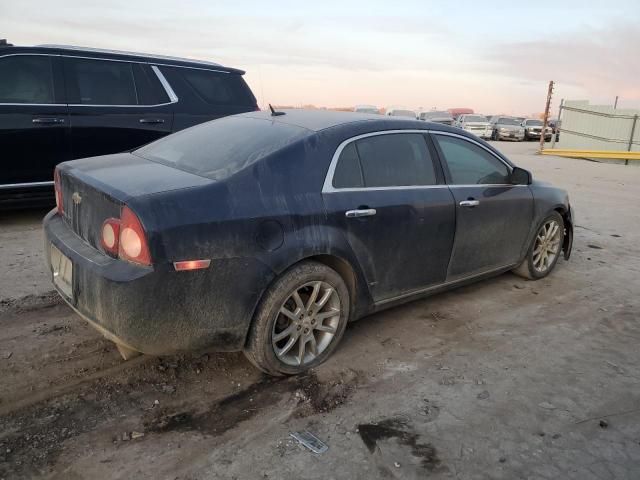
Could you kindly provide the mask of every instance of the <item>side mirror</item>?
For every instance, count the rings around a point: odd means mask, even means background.
[[[514,167],[511,174],[511,184],[516,185],[527,185],[531,184],[532,180],[532,175],[529,171],[519,167]]]

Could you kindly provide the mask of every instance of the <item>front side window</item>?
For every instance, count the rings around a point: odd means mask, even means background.
[[[459,185],[492,184],[509,184],[510,171],[505,164],[489,152],[475,144],[457,137],[441,135],[434,135],[443,155],[451,177],[451,183]]]
[[[0,58],[0,103],[41,104],[55,104],[54,97],[53,76],[51,58],[43,55],[17,55]]]
[[[65,65],[70,103],[90,105],[137,105],[138,101],[131,63],[126,62],[71,58],[67,58]]]

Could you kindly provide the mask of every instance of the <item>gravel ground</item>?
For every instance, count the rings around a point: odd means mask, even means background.
[[[240,354],[203,353],[165,358],[141,357],[122,363],[113,346],[52,297],[41,259],[42,240],[38,222],[45,212],[17,212],[0,219],[0,260],[8,267],[0,283],[0,479],[38,477],[68,479],[125,478],[223,479],[312,478],[413,478],[508,479],[517,478],[634,479],[640,477],[640,297],[640,229],[634,209],[640,194],[640,168],[534,155],[535,143],[495,143],[536,177],[568,188],[577,217],[574,252],[570,262],[560,261],[551,277],[532,283],[509,274],[374,315],[351,325],[334,357],[308,376],[272,380],[257,373]],[[288,433],[307,429],[329,445],[328,451],[317,456],[298,444]]]

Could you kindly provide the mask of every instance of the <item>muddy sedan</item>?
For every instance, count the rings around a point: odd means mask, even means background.
[[[572,241],[572,214],[567,192],[532,180],[530,173],[514,165],[490,145],[459,129],[421,121],[349,113],[287,111],[270,113],[254,112],[217,120],[179,132],[132,152],[61,163],[55,174],[57,206],[44,220],[46,256],[55,288],[77,313],[117,345],[124,358],[139,353],[158,355],[200,349],[227,351],[242,350],[259,369],[271,374],[295,374],[322,363],[336,349],[348,322],[385,308],[511,270],[531,280],[548,276],[562,254],[568,259]]]

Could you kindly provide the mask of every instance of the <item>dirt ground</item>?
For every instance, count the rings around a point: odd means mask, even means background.
[[[325,479],[415,478],[506,479],[640,479],[640,224],[637,210],[640,193],[640,168],[534,155],[536,144],[495,144],[537,177],[568,188],[578,218],[572,260],[560,262],[549,278],[532,283],[509,274],[374,315],[350,325],[337,353],[323,366],[300,378],[270,379],[256,372],[241,354],[203,353],[165,358],[139,357],[123,363],[112,345],[55,299],[42,263],[39,221],[44,212],[5,214],[0,221],[0,259],[5,269],[0,280],[0,479],[41,477],[59,479],[269,479],[292,478]],[[311,453],[288,435],[306,429],[330,446],[324,454]]]

